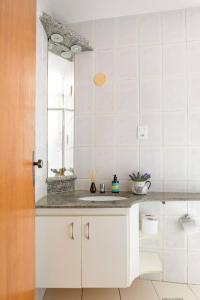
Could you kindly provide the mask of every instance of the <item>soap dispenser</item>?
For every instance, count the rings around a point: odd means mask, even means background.
[[[112,183],[112,193],[119,193],[119,182],[117,178],[117,176],[115,173]]]

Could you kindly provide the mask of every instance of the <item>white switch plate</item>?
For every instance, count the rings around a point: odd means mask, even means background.
[[[146,126],[138,126],[138,139],[147,139],[148,137],[148,127]]]

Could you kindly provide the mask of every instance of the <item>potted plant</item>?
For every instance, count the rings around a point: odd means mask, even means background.
[[[140,172],[138,172],[137,175],[134,173],[130,174],[129,176],[133,183],[132,188],[132,192],[135,194],[147,194],[148,191],[151,185],[151,182],[149,180],[151,177],[151,175],[147,173],[143,174],[140,174]]]

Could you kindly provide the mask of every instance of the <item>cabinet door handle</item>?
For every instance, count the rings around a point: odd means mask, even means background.
[[[86,224],[87,228],[87,237],[86,237],[89,241],[90,239],[90,223],[89,222]]]
[[[71,225],[71,239],[74,240],[74,222],[72,222]]]

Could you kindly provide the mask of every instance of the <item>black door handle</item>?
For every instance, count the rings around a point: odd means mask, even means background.
[[[43,166],[43,161],[40,159],[37,160],[39,161],[33,161],[33,166],[37,166],[38,168],[42,168]]]

